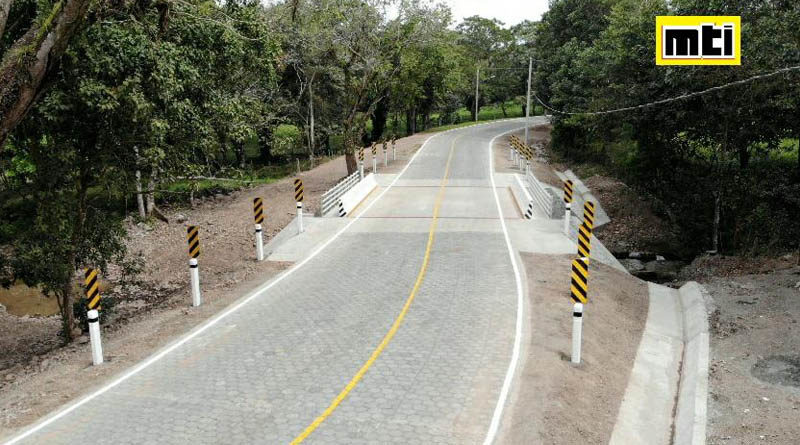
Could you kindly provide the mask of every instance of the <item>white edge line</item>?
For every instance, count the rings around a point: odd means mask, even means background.
[[[56,412],[29,429],[7,441],[3,445],[13,445],[37,432],[118,385],[135,375],[202,333],[265,292],[310,261],[348,229],[392,188],[432,139],[447,133],[516,120],[515,118],[505,120],[498,120],[439,132],[428,137],[422,145],[411,158],[403,169],[394,179],[362,212],[304,259],[286,271],[255,290],[219,314],[199,325],[182,338],[153,355],[108,384],[68,406]]]
[[[522,315],[523,299],[523,289],[521,276],[511,243],[498,195],[494,177],[493,148],[496,138],[526,127],[522,126],[496,135],[489,143],[489,158],[490,178],[501,225],[516,281],[517,297],[517,303],[515,335],[511,358],[487,434],[484,441],[484,445],[491,445],[494,441],[498,432],[504,408],[518,363],[520,353],[523,319]]]

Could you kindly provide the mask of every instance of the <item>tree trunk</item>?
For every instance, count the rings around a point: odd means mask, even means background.
[[[136,196],[138,208],[139,216],[141,219],[145,219],[147,215],[145,205],[143,194],[142,184],[141,179],[141,172],[138,168],[135,172],[135,180]]]
[[[314,114],[313,93],[313,75],[308,87],[309,103],[309,119],[310,123],[309,140],[309,148],[310,158],[313,159],[315,147],[315,118]]]
[[[13,0],[0,0],[0,38],[3,35]]]
[[[80,174],[77,181],[78,204],[71,239],[70,249],[67,255],[66,262],[71,272],[68,278],[62,287],[60,294],[61,299],[59,303],[61,314],[65,340],[70,342],[76,338],[73,304],[75,300],[74,271],[78,269],[77,258],[76,251],[82,243],[87,212],[87,205],[88,177],[87,166],[82,166]]]
[[[236,159],[237,165],[242,170],[245,166],[246,157],[245,154],[245,143],[237,143],[234,151]]]
[[[265,127],[259,134],[260,161],[265,164],[269,163],[272,159],[271,150],[271,141],[272,131],[271,127]]]
[[[348,176],[354,173],[357,169],[357,163],[355,154],[353,150],[348,150],[345,155],[345,158]]]
[[[721,193],[718,191],[714,193],[714,216],[713,221],[712,244],[712,249],[715,253],[719,253],[719,236],[720,228],[721,206]]]
[[[155,189],[155,184],[157,180],[156,176],[156,171],[154,168],[148,183],[148,189],[146,195],[146,212],[148,217],[151,214],[155,205],[154,193]]]
[[[141,178],[141,171],[138,167],[139,163],[140,163],[138,147],[134,147],[134,151],[137,167],[135,171],[135,180],[136,198],[138,207],[139,217],[144,220],[147,216],[144,199]]]
[[[376,141],[382,138],[385,130],[389,112],[388,107],[388,99],[383,99],[377,102],[372,118],[373,125],[372,130],[372,141]]]
[[[747,169],[749,165],[750,153],[747,147],[742,147],[738,149],[738,154],[740,169]]]
[[[0,64],[0,147],[2,147],[10,132],[22,121],[44,89],[45,79],[56,67],[58,61],[66,49],[70,39],[78,30],[86,15],[92,0],[62,0],[53,5],[48,17],[40,23],[35,24],[7,50]]]
[[[506,118],[508,117],[506,109],[506,106],[504,101],[501,101],[500,104],[502,112],[504,118]]]

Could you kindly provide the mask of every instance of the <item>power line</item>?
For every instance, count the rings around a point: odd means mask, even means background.
[[[788,67],[772,72],[763,74],[713,87],[700,91],[689,93],[674,97],[660,100],[638,105],[609,110],[592,112],[570,112],[556,109],[545,103],[534,93],[533,95],[539,103],[546,109],[555,113],[567,115],[585,115],[589,116],[596,115],[603,115],[642,109],[650,107],[701,96],[714,92],[737,86],[786,73],[800,70],[800,65],[796,66]]]

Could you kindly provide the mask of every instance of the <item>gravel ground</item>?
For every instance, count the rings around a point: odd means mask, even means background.
[[[707,438],[709,445],[768,444],[800,444],[800,323],[800,267],[794,266],[796,259],[790,255],[782,258],[701,257],[684,271],[685,278],[695,278],[702,282],[713,298],[715,306],[710,322],[711,335],[709,418]]]
[[[146,267],[135,285],[114,288],[113,294],[119,301],[116,314],[103,326],[105,365],[92,368],[89,346],[85,337],[65,347],[61,347],[57,336],[60,324],[56,317],[18,317],[8,314],[0,306],[0,439],[31,423],[67,402],[101,385],[115,375],[145,358],[174,339],[223,309],[243,295],[287,268],[291,264],[255,261],[252,219],[252,199],[257,196],[264,198],[266,220],[264,224],[265,244],[295,217],[292,177],[274,183],[200,201],[195,208],[161,209],[172,223],[154,222],[128,225],[130,253],[142,255]],[[339,157],[299,175],[304,180],[306,212],[316,212],[322,193],[346,175],[345,158]],[[186,225],[200,226],[201,250],[200,265],[204,304],[201,308],[189,309]],[[430,134],[420,134],[398,140],[398,160],[390,164],[389,172],[401,168]],[[371,157],[367,154],[367,166],[371,166]],[[379,171],[383,171],[381,153]]]

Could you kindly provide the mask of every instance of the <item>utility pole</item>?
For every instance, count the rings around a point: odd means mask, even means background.
[[[525,142],[526,146],[529,146],[529,130],[531,99],[531,89],[532,67],[532,56],[529,60],[528,80],[527,89],[527,96],[526,115],[525,138]]]
[[[475,101],[475,122],[478,122],[478,113],[479,91],[479,77],[480,67],[478,66],[476,70],[476,80]]]

